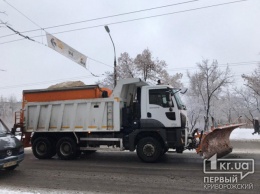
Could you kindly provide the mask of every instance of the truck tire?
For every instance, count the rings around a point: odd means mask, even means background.
[[[50,159],[53,155],[53,151],[54,147],[53,147],[51,142],[48,138],[44,137],[37,137],[39,138],[35,139],[32,145],[32,148],[34,156],[39,159]]]
[[[155,162],[161,157],[162,150],[162,146],[160,142],[156,139],[152,137],[146,137],[139,140],[139,142],[137,144],[137,154],[138,156],[142,161],[150,163]]]
[[[63,160],[67,160],[74,159],[76,158],[78,153],[77,146],[76,142],[72,138],[68,137],[62,137],[58,142],[56,146],[56,151],[59,158]]]

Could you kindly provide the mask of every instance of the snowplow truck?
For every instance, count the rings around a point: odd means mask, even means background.
[[[56,155],[61,159],[67,160],[76,158],[83,152],[87,152],[110,149],[115,150],[124,150],[135,151],[140,159],[145,162],[155,162],[170,149],[174,149],[177,153],[181,153],[186,149],[198,148],[197,152],[210,152],[202,148],[198,145],[205,137],[188,131],[188,121],[186,108],[181,99],[179,94],[180,90],[168,85],[156,85],[152,86],[138,78],[125,79],[119,80],[113,92],[108,89],[101,88],[97,85],[91,85],[67,88],[32,90],[27,90],[23,91],[23,106],[21,111],[16,114],[15,124],[13,129],[14,133],[19,127],[22,133],[22,141],[25,147],[31,146],[34,156],[39,159],[48,159]],[[216,153],[202,153],[208,157]]]

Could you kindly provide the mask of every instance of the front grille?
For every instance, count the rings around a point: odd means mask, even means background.
[[[1,150],[0,153],[0,159],[5,159],[3,158],[9,157],[9,155],[7,155],[7,151],[10,150],[12,151],[12,154],[10,156],[15,156],[19,154],[19,148],[14,148],[12,149]]]

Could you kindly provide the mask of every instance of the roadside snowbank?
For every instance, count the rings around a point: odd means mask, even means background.
[[[99,194],[103,194],[100,192],[93,192],[85,191],[65,190],[47,189],[48,188],[43,189],[37,188],[38,189],[23,188],[19,188],[19,190],[17,190],[14,188],[1,188],[0,193],[1,194],[69,194],[73,193],[80,194],[94,194],[98,193]],[[26,191],[27,190],[29,191]]]
[[[237,128],[231,133],[230,138],[232,140],[260,140],[260,135],[256,134],[252,135],[252,134],[254,131],[254,129],[238,128]]]
[[[34,192],[29,192],[19,191],[12,189],[5,189],[1,188],[0,193],[3,194],[38,194],[37,192],[35,193],[36,192],[32,193]]]

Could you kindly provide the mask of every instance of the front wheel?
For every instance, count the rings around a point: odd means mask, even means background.
[[[155,162],[160,158],[162,151],[162,146],[160,142],[156,139],[152,137],[146,137],[139,140],[139,142],[137,144],[137,154],[138,156],[142,161],[150,163]]]
[[[34,156],[39,159],[50,159],[53,155],[52,156],[53,150],[53,146],[51,142],[48,138],[44,137],[40,137],[36,139],[35,140],[32,145],[32,148]]]

